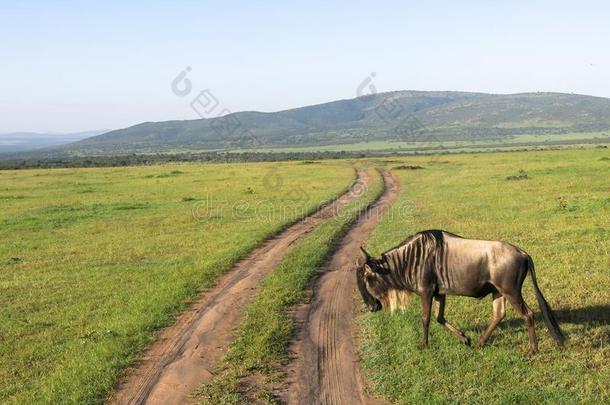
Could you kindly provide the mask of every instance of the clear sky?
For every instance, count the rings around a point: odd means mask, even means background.
[[[283,1],[217,2],[195,1],[0,1],[0,131],[77,131],[104,128],[121,128],[145,121],[198,118],[189,102],[203,90],[208,88],[220,104],[213,114],[225,109],[273,111],[357,96],[357,87],[374,72],[372,83],[377,91],[407,89],[430,90],[455,90],[506,93],[534,91],[559,91],[610,97],[610,3],[601,1],[433,1],[307,2]],[[172,80],[188,66],[191,70],[186,77],[191,83],[191,92],[185,96],[176,95],[171,88]]]

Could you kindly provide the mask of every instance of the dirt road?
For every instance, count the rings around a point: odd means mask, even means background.
[[[352,332],[354,311],[353,294],[356,288],[354,264],[360,253],[359,248],[366,240],[383,215],[398,195],[398,181],[390,173],[384,172],[385,191],[381,198],[369,208],[367,215],[362,216],[341,242],[338,248],[325,266],[324,271],[313,287],[313,298],[310,303],[299,308],[296,315],[297,321],[301,325],[297,340],[293,347],[295,359],[287,369],[289,385],[284,398],[289,404],[369,404],[376,401],[364,396],[357,372],[358,367]]]
[[[245,305],[253,296],[260,281],[279,263],[290,246],[344,206],[359,196],[359,191],[365,189],[370,179],[364,171],[358,171],[358,180],[349,190],[337,199],[306,218],[290,226],[252,252],[244,259],[235,265],[233,269],[219,279],[215,287],[203,293],[193,306],[172,325],[161,332],[158,339],[134,367],[127,372],[110,402],[118,404],[179,404],[188,402],[189,396],[196,387],[210,378],[212,371],[225,352],[233,337],[233,331],[241,319]]]

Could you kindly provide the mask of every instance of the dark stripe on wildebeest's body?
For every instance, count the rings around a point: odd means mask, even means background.
[[[476,345],[484,344],[505,315],[505,300],[515,307],[526,323],[532,352],[537,351],[537,341],[534,328],[533,314],[523,299],[521,289],[526,276],[530,273],[536,297],[549,332],[559,345],[563,345],[565,339],[550,307],[538,287],[533,261],[529,255],[514,245],[504,242],[466,239],[449,232],[438,230],[427,230],[411,236],[398,246],[383,253],[379,259],[374,259],[363,249],[365,261],[357,267],[357,283],[364,301],[372,312],[385,308],[391,310],[407,305],[409,293],[416,293],[421,296],[423,314],[422,319],[424,332],[421,345],[428,346],[428,332],[432,301],[436,304],[435,316],[438,321],[466,344],[470,342],[463,332],[444,319],[445,295],[457,295],[479,298],[493,294],[493,320]]]

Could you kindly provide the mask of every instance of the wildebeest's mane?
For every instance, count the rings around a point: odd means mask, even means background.
[[[442,243],[443,239],[443,234],[447,234],[455,237],[462,238],[458,235],[454,234],[450,232],[434,229],[430,230],[421,231],[415,234],[409,236],[401,242],[395,246],[385,251],[381,254],[382,256],[409,243],[414,240],[418,237],[422,235],[430,236],[435,239],[437,243]]]
[[[388,292],[395,291],[416,291],[419,275],[426,268],[439,265],[438,263],[430,262],[443,247],[443,237],[444,231],[438,230],[425,230],[408,237],[395,247],[384,252],[379,259],[365,258],[363,262],[357,261],[357,277],[358,287],[365,302],[371,309],[380,307],[381,302],[367,290],[364,278],[365,265],[370,267],[372,271],[384,276],[382,282]],[[407,260],[408,257],[415,260]]]
[[[443,266],[442,262],[435,259],[443,257],[444,241],[444,232],[440,230],[425,230],[410,236],[404,241],[396,247],[381,254],[381,258],[374,263],[375,270],[380,274],[384,275],[384,282],[388,290],[392,289],[401,290],[416,291],[420,282],[422,281],[420,276],[429,269],[437,269]]]

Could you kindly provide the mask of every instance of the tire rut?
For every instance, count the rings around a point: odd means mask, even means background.
[[[196,387],[213,377],[212,372],[232,341],[235,327],[239,324],[245,306],[255,294],[258,284],[282,259],[291,246],[325,220],[333,216],[343,207],[360,196],[360,191],[365,189],[370,180],[365,171],[357,170],[357,179],[348,191],[307,217],[289,226],[254,250],[217,281],[214,287],[201,294],[200,298],[170,326],[162,330],[155,342],[140,359],[137,364],[126,372],[109,402],[113,404],[168,404],[189,403],[189,396]]]
[[[357,370],[358,366],[353,337],[353,319],[354,315],[353,294],[356,288],[356,282],[354,272],[354,261],[360,256],[359,247],[368,239],[369,235],[392,204],[398,195],[398,181],[390,172],[382,171],[385,189],[381,197],[372,204],[343,238],[334,253],[324,266],[321,274],[314,284],[312,300],[309,304],[300,306],[296,311],[296,319],[300,326],[296,341],[292,348],[294,360],[287,368],[288,379],[286,388],[283,394],[284,400],[290,404],[343,404],[350,405],[377,402],[372,398],[367,398],[364,394]]]

